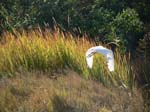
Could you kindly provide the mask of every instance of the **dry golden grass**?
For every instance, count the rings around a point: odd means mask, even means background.
[[[105,85],[112,85],[128,87],[132,87],[132,79],[134,76],[133,72],[131,70],[129,59],[127,56],[121,56],[116,50],[115,55],[115,72],[111,73],[109,71],[106,65],[106,61],[104,59],[101,55],[96,55],[94,61],[95,61],[92,70],[88,70],[85,59],[85,54],[86,50],[92,46],[96,45],[92,42],[88,41],[85,37],[82,38],[74,37],[70,34],[69,33],[65,34],[61,32],[57,31],[53,33],[47,30],[44,31],[46,32],[41,32],[41,30],[35,31],[31,30],[33,31],[27,32],[24,31],[21,33],[16,32],[17,39],[11,33],[7,32],[3,35],[0,45],[0,50],[1,54],[0,59],[0,76],[14,76],[15,72],[24,70],[29,71],[41,71],[51,73],[59,72],[63,72],[66,69],[70,69],[75,71],[82,75],[86,78],[91,78],[99,81]]]
[[[52,76],[48,74],[46,75],[40,72],[28,73],[30,72],[19,73],[13,78],[6,79],[2,79],[0,85],[0,112],[115,112],[127,112],[125,111],[132,112],[141,112],[142,110],[143,102],[141,96],[141,94],[136,90],[132,93],[128,90],[120,88],[109,88],[109,89],[105,87],[101,84],[100,83],[93,80],[88,80],[83,78],[76,73],[72,71],[68,71],[67,70],[66,75],[62,74],[56,74],[59,76],[55,77],[52,77]]]

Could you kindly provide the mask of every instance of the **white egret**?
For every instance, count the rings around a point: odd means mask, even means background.
[[[114,71],[114,56],[112,50],[106,48],[102,46],[94,46],[96,47],[91,47],[91,48],[87,50],[86,55],[86,61],[89,68],[91,69],[93,64],[93,54],[98,53],[102,54],[105,58],[106,58],[109,71]]]

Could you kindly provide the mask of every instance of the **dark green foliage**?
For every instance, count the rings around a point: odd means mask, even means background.
[[[138,77],[137,77],[139,82],[144,84],[149,87],[150,87],[150,77],[149,73],[150,67],[150,32],[146,33],[148,34],[145,34],[144,38],[139,41],[139,46],[137,48],[136,53],[137,51],[138,60],[135,60],[137,72],[138,73]]]
[[[23,28],[21,27],[25,28],[29,27],[31,25],[33,26],[35,21],[34,12],[33,10],[32,12],[32,7],[30,2],[28,1],[30,0],[24,0],[26,1],[22,0],[21,1],[17,0],[13,0],[15,1],[8,0],[4,1],[2,0],[2,2],[0,4],[0,21],[2,24],[0,26],[1,33],[3,31],[12,31],[13,33],[14,28],[16,29]]]
[[[148,17],[148,13],[147,13],[149,9],[146,1],[140,1],[136,2],[132,1],[114,0],[12,0],[1,0],[0,5],[0,33],[8,30],[12,32],[14,29],[18,29],[23,28],[28,29],[33,28],[40,25],[42,27],[46,26],[52,28],[55,24],[59,27],[64,31],[69,31],[74,33],[78,35],[82,35],[86,32],[91,38],[98,37],[98,40],[103,40],[103,42],[116,42],[116,40],[120,40],[119,44],[122,49],[123,47],[125,51],[134,47],[132,46],[136,46],[137,42],[142,36],[141,34],[142,30],[142,23],[139,18],[140,17],[143,21],[143,17]],[[147,6],[142,10],[144,10],[144,14],[138,11],[144,6],[142,5]],[[140,14],[138,17],[138,13]]]
[[[135,47],[141,35],[142,29],[143,31],[142,22],[139,20],[137,12],[133,9],[128,8],[122,11],[122,12],[117,14],[117,15],[113,20],[111,24],[112,30],[116,35],[116,39],[120,41],[124,46],[125,44],[124,49],[126,50],[131,49],[129,50],[134,50],[133,48]],[[115,38],[114,36],[113,40]],[[121,45],[120,43],[119,45]]]
[[[148,23],[150,22],[150,12],[149,14],[150,10],[150,1],[148,0],[134,0],[130,1],[132,0],[127,0],[126,2],[129,7],[133,8],[137,11],[140,16],[140,19],[145,23],[149,22]]]

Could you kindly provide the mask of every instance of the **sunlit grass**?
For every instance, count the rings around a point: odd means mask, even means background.
[[[96,45],[92,42],[88,41],[85,37],[81,38],[75,37],[69,33],[65,34],[58,31],[53,33],[49,32],[51,31],[45,30],[45,32],[37,31],[32,31],[28,32],[28,33],[24,31],[21,33],[16,32],[17,38],[13,36],[14,35],[8,32],[3,35],[0,46],[0,76],[6,76],[4,75],[14,76],[17,71],[24,70],[30,71],[35,70],[52,73],[55,72],[62,71],[66,69],[71,69],[77,72],[82,75],[86,78],[91,78],[99,81],[106,85],[113,85],[111,84],[118,85],[131,86],[131,71],[130,67],[129,58],[126,57],[128,56],[121,56],[116,50],[115,55],[115,71],[111,73],[108,70],[105,59],[100,55],[96,55],[94,58],[94,65],[92,69],[90,71],[87,67],[85,58],[85,54],[86,50],[92,46]]]

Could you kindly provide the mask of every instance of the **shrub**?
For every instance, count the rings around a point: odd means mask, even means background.
[[[140,35],[142,31],[142,22],[139,20],[137,12],[133,9],[127,8],[127,9],[122,11],[122,13],[118,13],[116,17],[114,18],[112,23],[111,24],[112,30],[116,35],[117,36],[113,38],[113,39],[115,38],[119,40],[120,40],[120,45],[124,45],[124,49],[130,50],[134,50],[135,46],[136,46],[139,39],[140,39]]]

